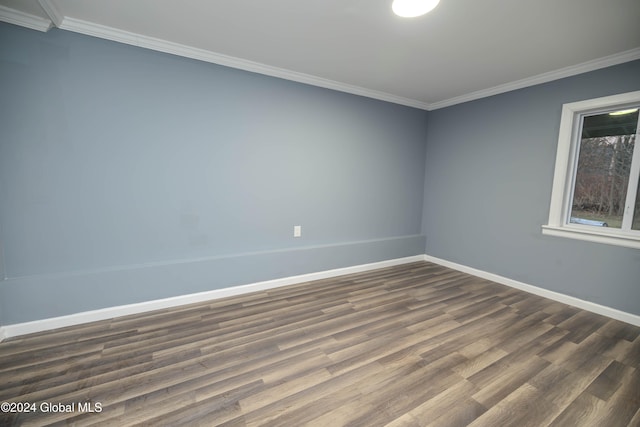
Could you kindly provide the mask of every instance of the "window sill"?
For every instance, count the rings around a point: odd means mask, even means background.
[[[640,249],[640,233],[636,235],[625,234],[614,231],[602,231],[602,229],[591,229],[587,227],[558,226],[542,225],[542,234],[547,235],[581,240],[631,248]]]

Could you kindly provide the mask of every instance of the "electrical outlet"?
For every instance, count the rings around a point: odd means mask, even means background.
[[[295,227],[294,225],[294,231],[293,236],[296,237],[301,237],[301,227],[300,225],[296,225]]]

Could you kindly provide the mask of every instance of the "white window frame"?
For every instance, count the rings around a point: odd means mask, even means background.
[[[636,142],[632,159],[629,184],[625,208],[625,218],[621,229],[586,225],[570,223],[571,206],[576,173],[581,135],[582,116],[636,107],[640,104],[640,91],[632,92],[566,104],[563,105],[559,134],[548,224],[541,226],[543,234],[640,249],[640,231],[630,229],[633,212],[633,207],[629,204],[635,200],[640,172],[640,135],[636,135]]]

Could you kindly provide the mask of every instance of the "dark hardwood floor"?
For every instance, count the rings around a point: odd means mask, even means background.
[[[419,262],[373,271],[19,337],[0,343],[0,402],[28,403],[32,412],[0,413],[0,425],[104,425],[344,426],[595,426],[599,427],[640,426],[640,328],[426,262]]]

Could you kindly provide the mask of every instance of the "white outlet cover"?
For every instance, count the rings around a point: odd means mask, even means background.
[[[300,225],[296,225],[295,227],[294,225],[294,237],[301,237],[301,227]]]

